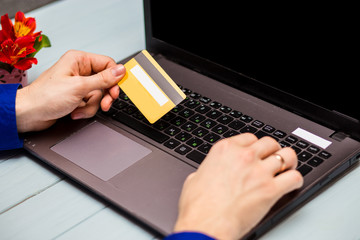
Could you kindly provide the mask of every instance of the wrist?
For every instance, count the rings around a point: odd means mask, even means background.
[[[16,118],[16,122],[17,128],[19,133],[30,131],[29,129],[29,125],[31,125],[31,118],[32,116],[28,113],[31,113],[32,109],[31,110],[31,105],[27,99],[28,90],[26,86],[25,88],[20,89],[17,91],[15,105]]]

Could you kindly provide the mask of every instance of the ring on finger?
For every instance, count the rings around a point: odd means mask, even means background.
[[[272,155],[277,159],[280,160],[281,164],[280,170],[277,172],[282,172],[287,169],[286,163],[283,157],[279,154],[276,153]]]

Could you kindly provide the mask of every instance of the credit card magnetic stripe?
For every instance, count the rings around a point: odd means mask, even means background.
[[[146,51],[142,51],[142,52],[135,56],[134,60],[135,59],[152,79],[175,105],[176,105],[182,101],[185,97],[183,93],[181,91],[166,73],[163,71],[158,63],[152,59],[151,55]]]

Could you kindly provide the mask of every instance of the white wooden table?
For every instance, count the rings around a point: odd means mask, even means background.
[[[155,235],[125,217],[86,190],[73,183],[71,180],[48,167],[39,160],[25,152],[21,151],[0,152],[0,239],[139,239],[155,239]],[[29,82],[33,81],[45,70],[53,64],[69,49],[77,49],[107,55],[118,61],[137,51],[145,48],[145,42],[142,0],[75,0],[55,2],[27,14],[36,18],[37,22],[37,30],[41,30],[51,39],[52,47],[41,50],[37,56],[39,64],[29,70]],[[352,171],[348,173],[264,236],[261,239],[360,239],[360,224],[358,220],[360,216],[360,167],[356,166]]]

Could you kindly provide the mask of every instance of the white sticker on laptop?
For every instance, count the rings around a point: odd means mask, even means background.
[[[322,138],[316,135],[301,128],[298,128],[291,133],[306,140],[311,143],[316,145],[324,149],[326,149],[332,142]]]

